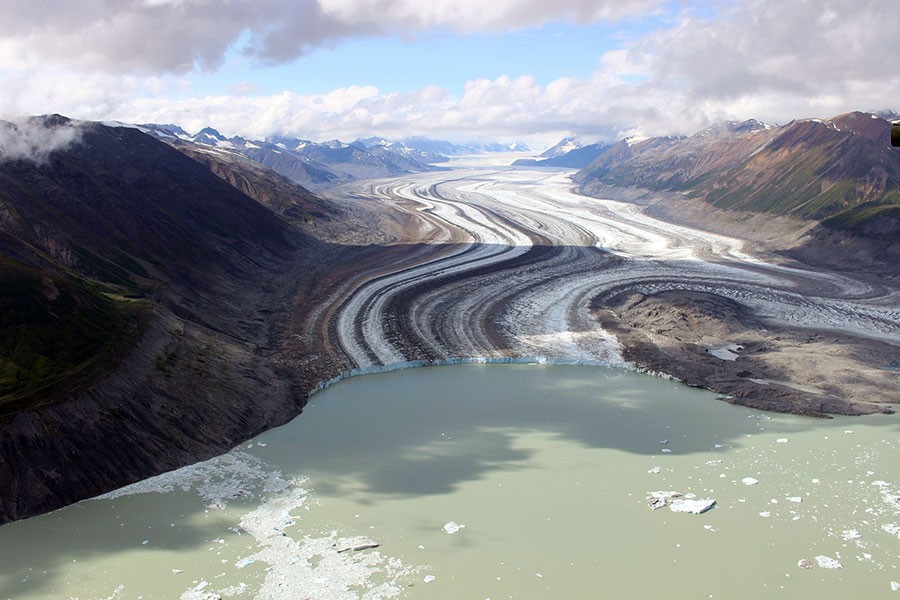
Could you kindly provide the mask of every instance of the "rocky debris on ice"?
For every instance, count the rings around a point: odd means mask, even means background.
[[[367,549],[377,548],[381,545],[370,538],[363,536],[359,536],[359,537],[342,540],[340,544],[335,544],[336,552],[341,553],[351,551],[359,551]]]
[[[647,499],[649,507],[654,510],[667,506],[671,501],[671,500],[681,496],[682,494],[676,491],[654,491],[648,493]]]
[[[647,501],[649,506],[653,511],[667,506],[674,512],[679,512],[697,514],[701,514],[711,509],[716,503],[716,499],[698,499],[692,494],[685,494],[675,491],[655,491],[648,492]]]

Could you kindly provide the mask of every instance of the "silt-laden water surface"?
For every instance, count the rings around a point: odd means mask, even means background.
[[[400,371],[345,380],[316,395],[302,417],[217,458],[48,515],[0,527],[0,598],[52,598],[411,598],[458,599],[627,597],[632,598],[889,598],[900,575],[900,420],[894,415],[824,420],[761,413],[715,401],[713,395],[658,378],[604,367],[528,365],[460,365]],[[716,500],[715,507],[701,515],[649,509],[647,495],[655,491],[673,491]],[[337,552],[378,543],[379,547]]]

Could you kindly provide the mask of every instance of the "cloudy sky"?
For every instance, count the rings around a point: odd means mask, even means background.
[[[636,135],[690,133],[718,120],[756,118],[775,124],[810,116],[827,117],[851,110],[900,109],[900,24],[895,0],[113,0],[0,0],[0,117],[56,112],[80,119],[176,123],[193,132],[209,124],[224,133],[258,137],[282,133],[315,140],[422,135],[457,140],[524,140],[536,147],[551,144],[564,135],[577,134],[590,141]]]

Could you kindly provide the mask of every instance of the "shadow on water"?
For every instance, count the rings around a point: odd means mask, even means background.
[[[100,501],[88,500],[55,512],[5,525],[0,533],[0,597],[6,598],[6,586],[27,589],[27,597],[70,598],[72,590],[68,589],[69,571],[76,563],[93,563],[99,559],[115,556],[117,573],[111,573],[109,578],[116,582],[104,593],[88,597],[106,597],[118,583],[129,584],[137,573],[129,573],[123,566],[127,555],[149,552],[172,553],[172,565],[165,568],[161,575],[172,576],[170,569],[184,567],[177,555],[209,546],[217,535],[230,543],[250,542],[249,535],[240,540],[227,528],[236,524],[233,511],[240,511],[239,501],[232,501],[227,511],[208,510],[196,491],[163,493],[147,493]],[[132,567],[144,571],[148,566],[144,558],[132,562]]]
[[[674,456],[741,447],[747,435],[767,428],[788,434],[810,428],[847,428],[847,419],[830,421],[786,415],[769,415],[715,401],[713,395],[667,380],[607,367],[506,365],[464,365],[412,369],[344,381],[316,397],[302,418],[257,438],[268,445],[256,451],[264,460],[286,470],[312,475],[317,493],[335,496],[353,494],[363,498],[372,494],[406,497],[445,493],[466,482],[481,479],[488,471],[521,469],[535,453],[528,441],[537,437],[573,442],[588,448],[609,449],[666,460],[665,448]],[[900,430],[895,418],[891,430]]]

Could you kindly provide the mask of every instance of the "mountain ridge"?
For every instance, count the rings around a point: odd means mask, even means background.
[[[755,120],[707,129],[687,137],[652,138],[636,143],[619,142],[605,151],[575,175],[574,180],[587,195],[598,192],[606,185],[644,188],[649,190],[682,193],[688,197],[701,199],[718,208],[759,212],[821,220],[845,210],[864,205],[897,204],[900,200],[900,156],[888,146],[889,122],[875,115],[856,112],[837,116],[830,120],[803,119],[778,127],[766,126]]]

